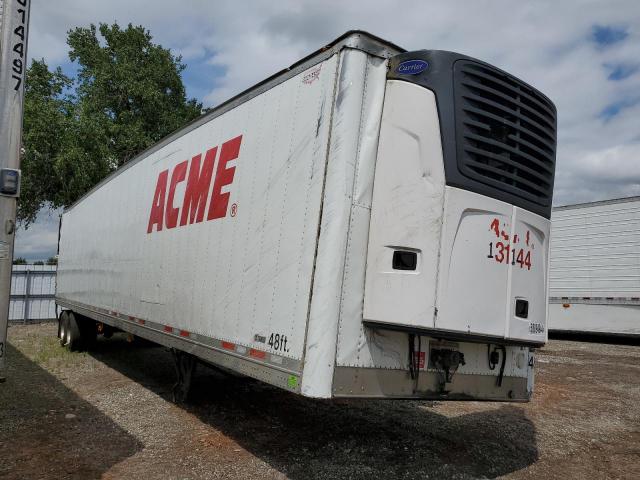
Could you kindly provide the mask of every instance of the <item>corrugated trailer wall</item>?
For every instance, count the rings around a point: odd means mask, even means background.
[[[14,322],[22,322],[26,323],[32,321],[57,319],[57,311],[55,303],[56,266],[42,265],[13,265],[12,272],[11,291],[9,313],[9,321]]]
[[[640,196],[625,199],[597,202],[554,208],[552,215],[552,224],[550,266],[550,330],[640,335]]]

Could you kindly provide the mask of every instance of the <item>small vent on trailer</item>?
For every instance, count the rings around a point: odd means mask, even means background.
[[[471,61],[462,60],[455,62],[454,73],[458,167],[465,176],[542,206],[550,206],[552,197],[555,157],[556,133],[556,113],[553,104],[545,97],[514,77],[491,67]]]

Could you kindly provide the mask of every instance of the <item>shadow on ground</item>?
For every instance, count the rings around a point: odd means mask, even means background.
[[[7,348],[7,381],[0,384],[0,477],[4,479],[22,479],[41,478],[44,465],[47,472],[47,478],[84,479],[99,478],[114,465],[138,452],[143,447],[139,442],[96,408],[82,399],[64,385],[55,377],[37,365],[9,344]]]
[[[582,342],[618,345],[640,346],[640,335],[611,334],[603,333],[577,332],[549,331],[549,338],[551,339],[564,340]]]
[[[538,459],[535,428],[520,406],[503,405],[480,412],[448,417],[434,412],[430,402],[404,401],[317,401],[294,395],[249,379],[223,376],[205,367],[200,367],[194,382],[189,403],[184,408],[249,451],[292,479],[327,478],[461,478],[494,477],[522,469]],[[131,348],[113,338],[110,342],[100,342],[98,350],[92,353],[96,358],[168,399],[174,376],[172,361],[168,351],[162,348]]]

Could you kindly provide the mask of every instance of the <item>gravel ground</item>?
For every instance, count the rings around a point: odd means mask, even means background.
[[[201,367],[194,382],[191,402],[180,408],[169,401],[174,374],[170,355],[164,348],[127,343],[123,335],[100,341],[92,353],[70,353],[58,346],[54,324],[9,327],[8,380],[0,386],[0,478],[14,479],[167,478],[171,479],[248,478],[264,479],[363,478],[595,478],[640,478],[640,346],[552,341],[538,355],[535,399],[528,404],[380,401],[313,401],[246,379],[226,377]]]

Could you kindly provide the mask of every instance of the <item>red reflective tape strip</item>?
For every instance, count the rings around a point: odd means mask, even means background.
[[[182,337],[189,337],[191,333],[185,330],[180,330],[179,335]]]
[[[173,332],[173,328],[170,326],[165,325],[163,328],[164,331],[167,332],[171,333]]]
[[[130,321],[134,321],[137,319],[133,316],[128,316],[128,318]]]
[[[142,325],[146,324],[145,323],[145,320],[141,319],[138,319],[138,323]]]
[[[235,350],[235,344],[234,344],[230,342],[223,341],[222,343],[222,347],[225,349],[230,350]]]
[[[266,355],[266,353],[262,351],[254,349],[251,349],[250,352],[250,356],[261,359],[264,359]]]

